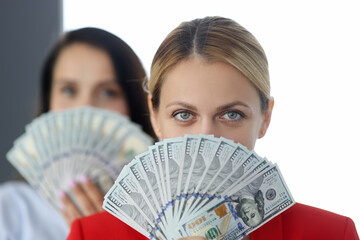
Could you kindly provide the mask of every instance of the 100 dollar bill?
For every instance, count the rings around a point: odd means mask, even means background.
[[[180,233],[183,236],[202,236],[208,239],[222,239],[226,240],[241,239],[273,218],[285,210],[292,206],[295,202],[276,164],[273,167],[262,172],[250,181],[236,189],[232,189],[232,192],[226,196],[222,197],[211,207],[197,216],[184,221],[176,234]]]

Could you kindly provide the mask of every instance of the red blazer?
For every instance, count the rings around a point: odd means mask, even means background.
[[[350,218],[339,215],[320,209],[297,203],[296,204],[259,228],[251,233],[251,240],[359,240],[354,223]],[[68,240],[79,239],[84,239],[88,240],[93,239],[148,239],[141,234],[107,212],[103,212],[91,216],[78,219],[73,222]]]

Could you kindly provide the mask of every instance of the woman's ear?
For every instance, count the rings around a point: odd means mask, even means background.
[[[155,133],[159,139],[162,139],[161,135],[160,126],[158,118],[158,109],[154,109],[152,102],[152,96],[150,93],[148,96],[148,106],[150,114],[150,118],[153,129]]]
[[[268,108],[263,114],[263,122],[259,132],[259,136],[258,137],[259,139],[263,137],[266,133],[269,126],[271,120],[272,112],[274,105],[274,99],[272,96],[269,100],[269,104]]]

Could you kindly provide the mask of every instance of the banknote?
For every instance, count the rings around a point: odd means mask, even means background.
[[[247,235],[293,205],[295,202],[282,176],[278,165],[274,164],[265,157],[261,157],[254,151],[248,149],[244,146],[229,139],[200,134],[167,139],[148,147],[146,151],[134,157],[132,161],[124,167],[116,181],[107,194],[104,200],[103,208],[147,237],[157,239],[176,239],[192,236],[202,236],[208,239],[240,239]]]
[[[201,201],[206,200],[205,196],[212,191],[212,189],[219,185],[226,176],[228,176],[236,163],[234,160],[236,156],[243,156],[239,153],[242,153],[246,151],[245,149],[237,147],[234,142],[224,138],[221,138],[217,147],[215,155],[211,162],[209,169],[205,172],[204,179],[197,188],[189,201],[189,206],[188,211],[194,211],[195,208],[200,208],[202,205]]]
[[[217,164],[216,157],[217,151],[221,142],[214,138],[213,137],[201,136],[198,146],[197,153],[194,159],[190,168],[190,174],[188,174],[187,183],[186,181],[187,186],[186,186],[188,198],[186,201],[186,205],[180,209],[180,218],[185,214],[187,214],[187,209],[191,209],[190,208],[194,200],[198,196],[199,190],[204,184],[205,177],[207,177],[207,180],[211,179],[214,175],[217,168]],[[209,167],[212,166],[212,168]]]
[[[180,163],[180,167],[177,186],[177,193],[176,197],[174,201],[174,217],[175,221],[179,221],[182,210],[183,205],[187,198],[187,178],[189,174],[190,169],[195,158],[197,153],[196,151],[198,147],[200,136],[193,135],[195,136],[187,136],[184,138],[182,150],[183,150],[182,159]]]
[[[122,178],[118,179],[115,184],[118,184],[125,194],[128,200],[129,198],[128,204],[134,205],[138,211],[148,219],[152,221],[151,224],[160,228],[162,232],[164,229],[164,223],[162,220],[160,213],[157,213],[156,209],[154,209],[152,204],[153,202],[152,196],[148,188],[142,187],[140,186],[141,182],[139,181],[140,177],[140,173],[137,171],[133,171],[130,169],[136,167],[136,163],[134,162],[124,168],[124,173]]]
[[[160,160],[159,152],[157,148],[159,144],[156,145],[149,148],[149,159],[147,159],[148,163],[148,167],[151,167],[153,172],[154,172],[155,179],[152,180],[154,183],[156,179],[156,183],[158,191],[158,197],[160,200],[161,206],[163,206],[163,210],[167,209],[166,208],[166,199],[164,185],[163,181],[164,177],[162,170],[163,169],[161,165],[162,163]],[[142,165],[145,166],[147,165]]]
[[[36,190],[60,212],[61,201],[58,195],[58,190],[64,190],[71,196],[69,181],[79,181],[84,176],[88,176],[99,188],[104,195],[111,187],[123,167],[137,155],[147,150],[153,143],[153,139],[141,130],[143,129],[127,117],[111,111],[92,107],[83,107],[60,111],[44,113],[25,126],[25,131],[14,143],[13,147],[7,152],[7,158],[13,165]]]
[[[134,222],[137,224],[128,224],[139,232],[150,238],[154,238],[156,236],[163,238],[164,237],[157,226],[155,221],[153,219],[149,219],[147,215],[135,203],[128,195],[126,191],[116,182],[110,189],[107,193],[104,198],[103,207],[106,211],[111,205],[113,211],[109,212],[116,217],[120,217],[125,222]]]
[[[195,217],[183,222],[179,230],[183,236],[202,236],[211,239],[240,239],[246,236],[251,232],[260,227],[268,221],[296,203],[295,202],[282,177],[277,165],[272,166],[274,167],[262,172],[251,181],[245,184],[241,187],[233,189],[229,194],[218,200],[219,203],[206,210],[202,213]]]
[[[180,163],[182,159],[183,153],[183,138],[177,138],[173,139],[165,139],[164,142],[165,149],[164,150],[165,155],[166,173],[167,190],[168,196],[169,201],[167,202],[165,207],[166,211],[167,222],[169,227],[177,223],[174,220],[174,199],[176,199],[177,193],[178,179],[180,168]]]
[[[153,215],[158,218],[157,221],[162,222],[162,225],[167,225],[162,206],[158,200],[157,197],[159,187],[156,186],[157,184],[156,180],[153,174],[151,174],[150,169],[152,166],[145,165],[150,163],[145,159],[149,154],[142,154],[140,161],[132,161],[128,166],[136,180],[136,183],[139,188],[141,188],[145,198],[144,199],[149,207],[153,208],[152,211]]]

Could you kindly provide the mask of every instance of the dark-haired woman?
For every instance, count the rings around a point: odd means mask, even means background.
[[[41,78],[41,104],[40,113],[54,111],[83,106],[92,106],[115,111],[120,114],[129,116],[132,121],[142,126],[144,131],[155,138],[150,122],[147,105],[146,95],[143,89],[143,83],[146,74],[140,60],[128,44],[110,32],[96,28],[83,28],[65,33],[54,46],[44,63]],[[26,183],[11,181],[0,186],[0,239],[65,239],[68,234],[70,224],[74,219],[102,211],[103,196],[91,181],[85,177],[81,182],[69,182],[70,187],[79,204],[77,208],[65,191],[59,190],[59,196],[63,201],[62,215],[57,212]]]

